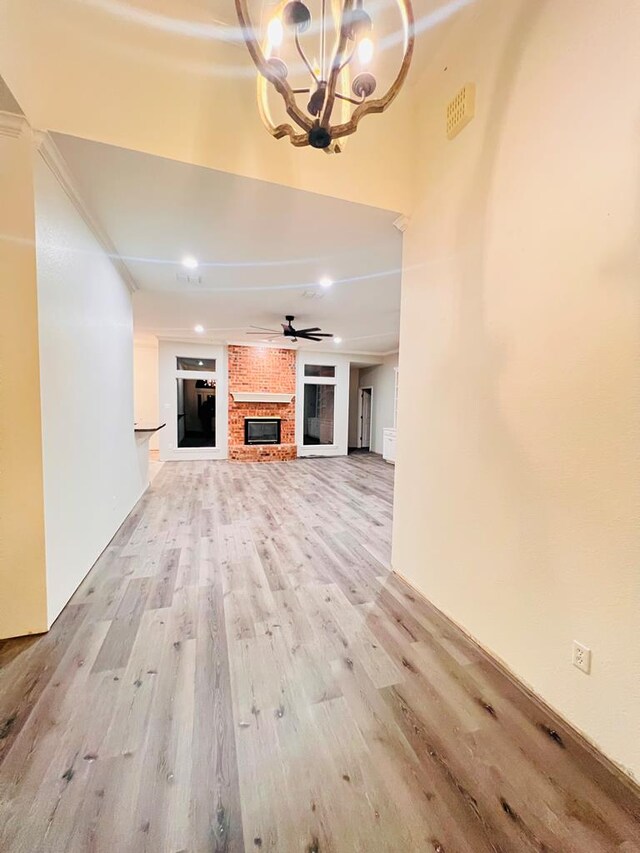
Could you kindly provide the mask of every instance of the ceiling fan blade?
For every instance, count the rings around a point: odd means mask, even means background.
[[[326,333],[318,332],[314,332],[313,334],[318,337],[333,337],[333,333]]]
[[[273,330],[267,330],[259,332],[254,332],[248,331],[244,334],[251,335],[261,336],[270,335],[276,335],[281,336],[282,334],[281,332]]]
[[[304,340],[316,341],[320,341],[323,339],[322,338],[312,335],[300,335],[298,336]]]
[[[298,330],[297,331],[298,334],[303,334],[308,333],[319,332],[321,331],[320,327],[312,327],[314,328],[309,328]]]
[[[249,327],[250,329],[254,329],[259,331],[275,333],[279,333],[279,330],[275,330],[270,328],[261,327],[254,325],[250,325]]]

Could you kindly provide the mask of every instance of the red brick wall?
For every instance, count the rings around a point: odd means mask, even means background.
[[[295,400],[288,404],[276,403],[247,403],[234,401],[233,392],[296,394],[296,353],[292,350],[264,347],[228,346],[229,386],[229,459],[248,461],[268,461],[294,459],[297,454],[295,439]],[[248,446],[244,444],[244,417],[262,417],[281,417],[281,445]]]

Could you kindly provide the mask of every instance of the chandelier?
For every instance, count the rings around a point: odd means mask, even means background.
[[[283,0],[264,28],[264,37],[258,38],[248,10],[248,0],[234,0],[245,43],[258,70],[258,104],[263,121],[269,131],[277,139],[287,136],[295,147],[308,146],[338,152],[342,149],[340,141],[356,131],[360,121],[367,114],[381,113],[388,108],[404,84],[414,49],[414,19],[410,0],[369,0],[370,9],[375,9],[374,18],[365,9],[364,0]],[[377,37],[378,47],[385,48],[385,69],[377,74],[388,75],[394,48],[399,60],[381,95],[379,81],[371,69],[376,50],[376,37],[380,30],[386,32],[382,38]],[[280,95],[290,122],[276,123],[272,116],[269,93],[275,91]]]

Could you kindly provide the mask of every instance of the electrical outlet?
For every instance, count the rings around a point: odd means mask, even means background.
[[[589,675],[591,667],[591,650],[587,647],[574,640],[573,647],[573,665],[585,673]]]

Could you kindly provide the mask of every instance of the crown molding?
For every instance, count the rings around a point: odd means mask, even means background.
[[[395,228],[401,233],[405,232],[409,226],[410,220],[408,216],[404,214],[400,214],[392,223]]]
[[[51,137],[47,132],[33,130],[33,137],[35,148],[68,197],[83,220],[94,236],[129,289],[132,293],[138,290],[139,286],[129,269],[120,257],[116,248],[108,234],[88,206],[82,196],[77,185],[70,172],[66,162]]]
[[[0,111],[0,136],[13,138],[17,138],[28,134],[30,128],[27,120],[25,116],[13,113]]]

